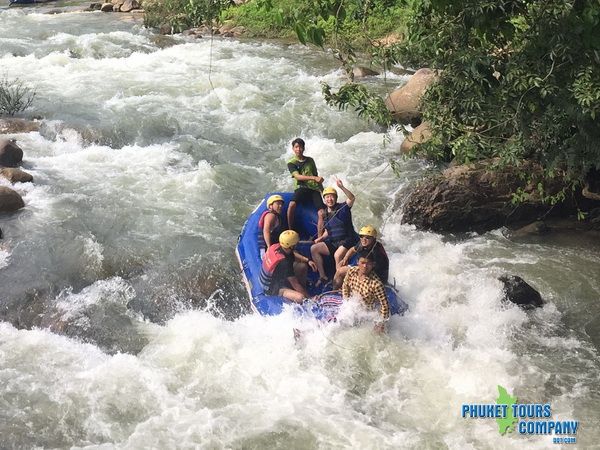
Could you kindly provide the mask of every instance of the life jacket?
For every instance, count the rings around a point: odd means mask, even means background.
[[[276,225],[270,232],[271,242],[276,244],[282,231],[282,223],[280,215],[275,212],[270,210],[265,210],[261,215],[259,219],[258,226],[258,238],[259,248],[266,249],[266,243],[264,237],[263,230],[265,218],[267,214],[271,213],[275,214],[277,218]]]
[[[336,241],[342,241],[350,237],[354,234],[354,230],[352,222],[351,208],[345,203],[337,203],[333,212],[327,212],[325,219],[325,228],[328,232],[328,240],[335,242]]]
[[[259,278],[262,286],[265,291],[268,291],[272,283],[274,271],[280,263],[286,259],[286,255],[279,243],[270,246],[267,250],[263,259]]]

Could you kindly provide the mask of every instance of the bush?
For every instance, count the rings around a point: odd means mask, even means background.
[[[167,25],[173,33],[177,33],[187,29],[205,24],[212,25],[218,20],[222,11],[229,5],[229,1],[225,0],[147,0],[143,2],[145,11],[144,22],[145,26],[153,28],[159,28]]]
[[[25,110],[31,105],[35,96],[35,91],[28,87],[19,79],[9,80],[5,75],[0,81],[0,115],[6,115],[13,116],[17,113]]]

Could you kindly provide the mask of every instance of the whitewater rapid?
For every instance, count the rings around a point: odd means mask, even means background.
[[[526,403],[551,403],[554,418],[581,421],[574,448],[590,448],[600,440],[599,422],[600,262],[597,244],[564,238],[513,243],[499,230],[484,235],[442,236],[401,225],[397,208],[406,189],[430,169],[425,162],[398,159],[396,175],[389,164],[404,136],[398,130],[381,130],[349,113],[327,107],[321,95],[320,82],[341,83],[342,75],[329,55],[302,46],[244,40],[175,37],[167,48],[138,22],[100,13],[44,14],[42,9],[0,9],[0,64],[8,77],[18,77],[37,91],[31,114],[41,117],[41,131],[12,135],[25,152],[23,168],[34,176],[34,184],[15,184],[27,204],[21,212],[0,217],[5,237],[0,248],[0,448],[301,448],[453,448],[557,448],[550,436],[500,435],[495,420],[461,418],[461,404],[496,402],[499,384]],[[251,315],[234,254],[236,239],[245,219],[267,191],[292,189],[285,162],[291,154],[290,141],[301,135],[329,185],[339,176],[357,197],[353,213],[356,227],[369,222],[379,228],[391,262],[390,276],[411,309],[404,317],[394,317],[384,338],[373,334],[369,325],[321,327],[298,319],[290,312],[274,318]],[[528,312],[503,302],[499,274],[519,274],[538,289],[547,302],[544,308]],[[294,342],[292,328],[304,330],[301,342]],[[405,80],[402,76],[387,78],[391,88]]]

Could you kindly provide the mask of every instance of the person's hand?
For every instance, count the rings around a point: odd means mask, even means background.
[[[324,179],[323,177],[319,176],[315,176],[314,179],[314,181],[320,184],[323,183]]]
[[[308,265],[314,273],[315,272],[318,270],[315,262],[311,260],[308,261]]]
[[[338,178],[337,180],[336,178],[336,184],[340,189],[344,188],[344,186],[342,180]]]
[[[376,322],[374,326],[374,332],[378,334],[381,334],[385,333],[385,322]]]
[[[340,261],[340,265],[341,267],[349,265],[348,264],[348,259],[349,258],[345,257]]]

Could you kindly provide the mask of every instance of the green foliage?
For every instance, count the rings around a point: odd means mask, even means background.
[[[577,183],[591,167],[600,168],[600,127],[598,121],[600,109],[600,3],[592,0],[544,0],[460,1],[430,0],[415,3],[407,27],[407,39],[395,48],[393,58],[415,67],[426,66],[442,70],[439,81],[428,90],[423,100],[425,120],[429,121],[436,140],[435,145],[421,146],[427,156],[464,162],[499,156],[507,165],[526,158],[540,161],[548,179],[559,171],[572,183]],[[552,200],[551,196],[541,191],[542,196]]]
[[[144,26],[158,28],[167,26],[173,34],[187,29],[205,24],[212,25],[219,20],[222,11],[229,6],[229,1],[225,0],[144,0],[144,7],[145,11],[144,20]]]
[[[5,114],[11,116],[28,108],[32,103],[36,94],[35,91],[28,87],[19,79],[9,80],[6,74],[0,81],[0,114]]]
[[[380,96],[369,91],[366,86],[354,83],[348,83],[343,85],[336,93],[332,93],[331,88],[328,84],[322,82],[322,91],[326,101],[330,106],[334,106],[341,110],[346,110],[349,106],[353,107],[360,117],[373,121],[378,124],[388,126],[392,123],[392,117],[384,102]]]

